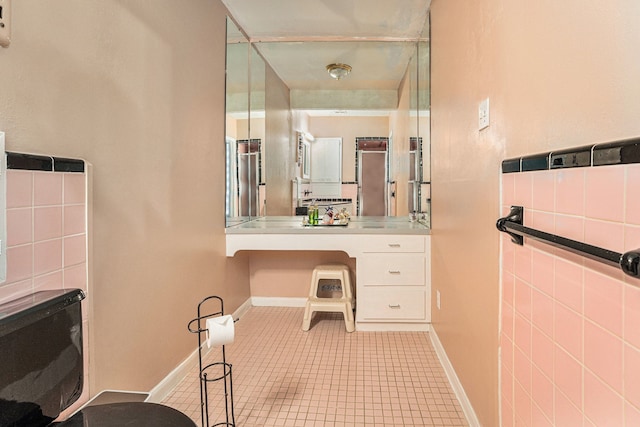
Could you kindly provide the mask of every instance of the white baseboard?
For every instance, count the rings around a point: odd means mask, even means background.
[[[248,310],[252,307],[252,303],[251,298],[249,298],[232,314],[233,319],[236,320],[242,317],[242,316],[248,312]]]
[[[462,385],[459,380],[455,371],[433,327],[432,327],[429,333],[431,341],[433,346],[455,394],[459,401],[468,423],[469,423],[470,427],[480,427],[480,423],[466,394]]]
[[[198,349],[196,349],[179,365],[172,371],[159,383],[149,392],[149,396],[146,401],[154,403],[161,403],[169,394],[190,372],[198,363]],[[238,319],[247,312],[252,305],[251,303],[251,299],[247,299],[232,315],[233,319]],[[209,349],[207,347],[203,355],[207,353]]]
[[[251,302],[253,306],[283,307],[305,307],[307,301],[307,297],[251,297]]]

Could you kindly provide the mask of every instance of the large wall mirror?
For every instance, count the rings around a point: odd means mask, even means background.
[[[226,204],[225,209],[227,226],[246,221],[264,214],[264,176],[263,159],[264,155],[265,79],[264,62],[232,19],[227,18],[226,79],[226,127],[225,135],[226,157]]]
[[[304,64],[306,55],[317,56],[322,42],[264,42],[250,43],[233,21],[228,18],[227,57],[227,208],[227,226],[265,215],[295,215],[309,205],[345,207],[351,214],[401,216],[414,211],[428,225],[430,221],[430,157],[429,22],[427,18],[422,36],[418,41],[353,43],[342,42],[340,46],[351,59],[395,55],[387,51],[387,46],[397,47],[401,43],[406,54],[395,62],[405,76],[402,86],[384,90],[360,87],[348,93],[321,89],[304,91],[286,86],[288,114],[282,115],[282,83],[291,79],[283,74],[280,62],[292,57]],[[335,144],[341,152],[326,161],[340,160],[341,166],[340,182],[327,184],[314,181],[314,177],[327,175],[312,171],[312,165],[327,164],[312,157],[333,151],[321,149],[320,144]],[[364,200],[373,201],[367,186],[374,178],[369,176],[379,176],[380,184],[376,187],[382,208],[366,210]],[[322,69],[317,77],[304,75],[299,78],[326,79],[326,70]],[[377,175],[364,173],[367,166],[381,169]],[[270,74],[268,88],[266,74]],[[281,86],[274,89],[274,81]]]

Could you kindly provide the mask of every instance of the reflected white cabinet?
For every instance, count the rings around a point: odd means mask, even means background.
[[[316,138],[311,144],[311,153],[310,158],[311,168],[310,172],[312,189],[314,198],[341,198],[342,172],[342,138]]]
[[[422,235],[382,235],[378,236],[367,236],[362,239],[363,251],[357,260],[356,285],[356,321],[358,330],[428,330],[430,321],[430,236]]]
[[[342,162],[342,138],[316,138],[311,144],[311,182],[341,182]]]

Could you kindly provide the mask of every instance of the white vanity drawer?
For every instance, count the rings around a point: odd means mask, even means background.
[[[381,286],[369,288],[364,295],[360,295],[357,304],[358,318],[364,321],[387,320],[399,321],[406,320],[425,320],[426,316],[426,292],[424,287]]]
[[[387,253],[393,253],[397,252],[401,253],[408,252],[416,252],[423,253],[425,252],[426,240],[424,236],[396,235],[380,235],[378,236],[367,236],[362,243],[364,245],[363,250],[364,253],[374,253],[378,252]]]
[[[369,254],[362,257],[360,270],[361,274],[360,281],[363,286],[376,285],[404,285],[425,286],[425,274],[426,266],[425,255],[416,253],[396,254]]]

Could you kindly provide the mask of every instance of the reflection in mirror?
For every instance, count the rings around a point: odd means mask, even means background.
[[[417,87],[418,145],[420,147],[419,176],[420,183],[418,200],[420,204],[418,211],[424,214],[424,221],[427,226],[431,227],[431,187],[430,176],[431,166],[430,149],[431,145],[430,136],[430,12],[427,17],[423,31],[417,47]]]
[[[309,141],[302,141],[300,146],[301,150],[300,158],[301,166],[301,171],[302,179],[309,180],[311,177],[310,173],[311,167],[310,155],[311,149]]]
[[[264,165],[265,151],[264,152],[265,130],[265,64],[263,59],[252,44],[250,51],[249,65],[250,73],[250,84],[249,97],[250,101],[249,116],[249,138],[251,142],[250,147],[252,147],[251,153],[256,159],[256,165],[258,168],[256,193],[257,197],[256,202],[256,206],[251,216],[264,216],[266,213],[266,181]]]
[[[419,134],[419,120],[428,119],[428,111],[419,111],[418,80],[423,78],[419,69],[421,62],[416,41],[403,42],[406,48],[401,57],[387,58],[406,75],[404,86],[355,86],[348,77],[338,82],[333,81],[330,90],[320,89],[327,81],[326,70],[318,66],[318,75],[304,75],[295,80],[292,75],[286,78],[304,89],[291,88],[292,127],[297,133],[297,175],[288,178],[294,183],[293,198],[286,206],[273,206],[265,211],[267,215],[285,211],[293,215],[296,207],[304,207],[311,204],[333,203],[323,195],[301,167],[308,163],[300,160],[303,148],[299,135],[310,134],[315,140],[307,139],[312,152],[322,138],[342,138],[342,193],[333,199],[351,199],[351,215],[405,215],[409,211],[422,212],[427,192],[422,191],[428,178],[424,171],[428,159],[423,159],[420,142],[425,143],[423,135]],[[291,56],[304,63],[308,53],[330,51],[330,44],[339,44],[341,48],[348,49],[348,61],[355,61],[359,58],[383,56],[391,47],[398,48],[399,42],[385,42],[299,42],[295,44],[282,42],[256,42],[257,49],[276,64]],[[358,140],[372,139],[388,141],[387,160],[381,162],[380,176],[386,177],[386,184],[381,185],[379,209],[370,210],[365,206],[364,197],[370,202],[376,199],[367,192],[373,180],[360,177],[357,165],[371,153],[358,155],[360,150],[355,146]],[[265,175],[267,186],[274,172],[268,169],[277,162],[266,163]],[[272,149],[267,141],[263,146],[264,155],[268,157]],[[304,83],[308,79],[315,83],[317,87]],[[411,166],[409,164],[410,149],[413,145]],[[362,69],[354,69],[353,73],[363,73]],[[277,202],[269,198],[267,205]],[[428,82],[428,67],[425,75]],[[370,71],[373,66],[365,69]]]
[[[364,180],[358,170],[359,162],[369,153],[358,155],[357,140],[387,140],[387,160],[380,163],[386,167],[386,181],[382,193],[385,206],[378,215],[404,215],[412,211],[425,213],[428,225],[430,208],[429,61],[429,23],[427,19],[423,36],[419,41],[402,42],[405,50],[401,56],[388,56],[395,69],[400,67],[406,78],[400,87],[364,86],[350,86],[349,77],[334,83],[331,90],[322,89],[327,74],[323,67],[318,67],[318,75],[302,75],[290,67],[283,69],[277,66],[279,61],[292,56],[290,51],[295,50],[296,63],[305,63],[299,56],[330,49],[324,42],[271,42],[249,43],[229,20],[227,84],[227,144],[230,154],[227,159],[227,208],[228,224],[247,220],[260,215],[293,215],[307,203],[318,203],[323,191],[315,191],[312,184],[314,145],[327,138],[339,138],[343,141],[340,158],[341,176],[340,202],[350,199],[351,215],[367,214],[360,192],[360,185]],[[401,42],[362,42],[333,42],[348,53],[349,61],[363,58],[384,56],[387,48],[397,47]],[[294,87],[286,87],[281,79],[278,84],[286,89],[287,106],[283,108],[282,87],[273,88],[275,79],[272,70],[277,69],[281,72],[299,76],[298,81],[291,76],[285,77]],[[279,189],[266,200],[266,189],[270,179],[278,184],[270,190]],[[309,80],[314,81],[317,87],[295,88]],[[268,69],[271,88],[266,88],[265,73]],[[246,156],[247,160],[239,161],[238,152]],[[293,184],[289,190],[283,189],[287,182]],[[376,67],[370,66],[363,69],[373,72]],[[271,93],[270,101],[265,103],[267,92]],[[274,94],[279,103],[274,107]],[[275,63],[265,62],[264,57]]]
[[[356,162],[358,189],[357,215],[362,216],[387,216],[389,213],[389,189],[388,183],[390,182],[389,167],[389,142],[387,138],[356,138]]]
[[[254,201],[256,190],[252,191],[253,182],[257,180],[256,165],[251,166],[249,137],[248,121],[249,83],[249,45],[248,41],[231,19],[227,17],[226,75],[226,99],[225,103],[226,119],[225,134],[226,158],[226,220],[228,225],[248,220],[258,203]]]
[[[429,64],[429,18],[427,17],[423,31],[416,47],[416,53],[410,64],[411,104],[411,110],[409,152],[410,173],[409,180],[409,212],[423,213],[417,216],[428,225],[430,224],[430,113]]]
[[[422,168],[421,169],[422,153],[422,142],[419,136],[419,110],[418,106],[419,98],[419,59],[420,51],[417,44],[416,49],[409,65],[408,75],[410,87],[410,106],[409,137],[409,156],[408,207],[408,212],[412,213],[416,213],[420,211],[420,204]]]

